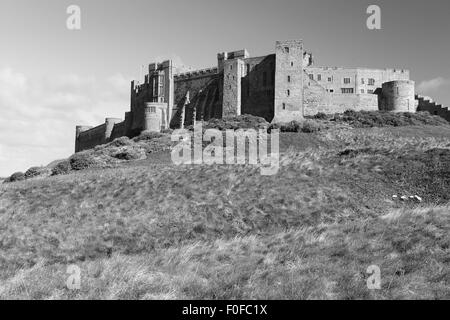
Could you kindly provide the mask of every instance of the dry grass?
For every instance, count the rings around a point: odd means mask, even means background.
[[[181,246],[158,249],[148,253],[127,255],[115,254],[110,258],[103,257],[78,263],[82,271],[81,288],[78,292],[69,290],[65,287],[67,265],[59,263],[53,264],[41,260],[31,268],[20,270],[1,284],[0,295],[3,299],[227,299],[450,299],[450,278],[448,253],[450,242],[448,227],[450,220],[449,208],[443,207],[394,210],[382,217],[338,224],[322,225],[282,231],[269,236],[258,236],[252,235],[208,242],[198,241]],[[369,265],[377,265],[381,268],[382,289],[373,291],[366,288],[367,277],[366,270]]]
[[[175,166],[143,160],[132,165],[109,169],[89,169],[66,175],[0,185],[0,298],[69,299],[310,299],[450,299],[449,259],[450,247],[448,192],[450,186],[448,157],[450,129],[427,127],[412,129],[392,128],[390,133],[379,129],[332,129],[312,134],[286,134],[281,137],[282,151],[281,168],[276,176],[261,176],[258,168],[250,166]],[[66,267],[74,262],[82,269],[82,287],[79,292],[66,289]],[[379,265],[382,273],[382,290],[372,291],[366,287],[368,265]],[[419,192],[424,199],[422,204],[393,202],[392,194]],[[307,143],[299,138],[308,136]]]

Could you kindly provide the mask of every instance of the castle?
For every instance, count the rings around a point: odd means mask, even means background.
[[[96,127],[76,126],[75,153],[105,143],[122,136],[134,137],[144,131],[159,131],[169,128],[182,128],[198,121],[247,114],[263,117],[271,122],[287,122],[319,113],[340,113],[346,110],[382,110],[396,112],[406,112],[427,111],[445,118],[450,121],[450,113],[448,109],[436,104],[429,98],[415,95],[414,81],[410,80],[409,70],[400,69],[377,69],[355,68],[320,67],[314,65],[312,53],[305,51],[302,40],[276,41],[275,53],[258,57],[251,57],[247,50],[218,53],[217,58],[217,67],[177,74],[171,60],[150,64],[143,84],[131,81],[130,111],[125,113],[125,119],[107,118],[104,124]]]

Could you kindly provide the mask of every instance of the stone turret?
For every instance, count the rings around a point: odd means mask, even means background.
[[[384,111],[399,112],[416,112],[415,93],[415,85],[414,81],[406,80],[397,80],[388,82],[382,84],[382,88],[381,93],[379,97],[379,109]]]

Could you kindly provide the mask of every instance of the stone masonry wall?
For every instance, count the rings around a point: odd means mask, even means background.
[[[275,73],[274,116],[274,122],[285,122],[291,120],[301,119],[303,115],[303,43],[301,40],[290,40],[286,41],[276,41]]]
[[[77,152],[95,147],[97,145],[98,145],[106,143],[105,138],[106,128],[106,124],[103,124],[88,130],[80,133],[77,139],[77,148],[75,151]]]
[[[275,54],[266,56],[253,58],[244,59],[244,76],[242,79],[241,88],[241,114],[249,114],[262,117],[271,122],[274,116],[275,68]]]

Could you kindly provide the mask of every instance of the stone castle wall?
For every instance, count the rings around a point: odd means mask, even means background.
[[[303,61],[304,55],[303,42],[300,40],[290,40],[286,41],[276,41],[275,78],[274,121],[284,122],[292,120],[300,120],[303,116]]]
[[[241,82],[241,114],[250,114],[262,117],[269,121],[273,120],[274,114],[275,72],[275,54],[270,54],[272,55],[252,58],[248,58],[244,60],[244,75]]]

